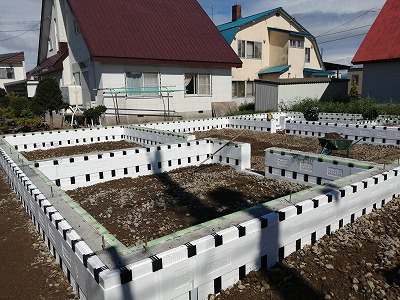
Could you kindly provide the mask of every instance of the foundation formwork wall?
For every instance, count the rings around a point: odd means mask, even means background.
[[[14,148],[1,144],[0,163],[6,173],[8,181],[16,192],[38,230],[81,299],[207,299],[209,294],[218,293],[220,289],[231,285],[250,271],[263,267],[271,266],[291,253],[354,220],[358,217],[382,206],[400,192],[399,167],[394,167],[385,171],[373,169],[359,172],[364,176],[334,181],[338,188],[327,192],[326,189],[316,190],[309,196],[291,206],[286,199],[277,199],[265,204],[272,212],[264,215],[253,215],[251,210],[242,212],[241,215],[247,215],[247,219],[227,228],[210,232],[181,245],[168,250],[155,253],[148,257],[117,269],[107,266],[79,233],[73,223],[66,219],[54,206],[50,195],[45,194],[25,176],[24,169],[35,170],[31,166],[21,163]],[[236,214],[222,219],[236,218]],[[57,190],[57,186],[52,184],[52,189]]]

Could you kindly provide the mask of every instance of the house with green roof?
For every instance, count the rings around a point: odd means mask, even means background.
[[[242,60],[242,68],[232,68],[232,95],[238,102],[253,101],[255,85],[253,81],[258,79],[269,80],[275,80],[293,78],[329,77],[331,72],[326,71],[314,36],[301,25],[281,7],[245,17],[241,17],[241,5],[233,5],[232,10],[232,21],[216,27]]]

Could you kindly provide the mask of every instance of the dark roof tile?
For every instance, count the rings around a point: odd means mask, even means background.
[[[81,31],[93,59],[99,61],[145,63],[178,64],[198,66],[241,67],[241,61],[219,32],[213,23],[196,0],[121,0],[117,1],[109,0],[67,0],[78,22]]]

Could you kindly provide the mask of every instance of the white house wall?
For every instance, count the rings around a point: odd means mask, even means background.
[[[12,66],[14,70],[14,74],[15,78],[13,79],[0,79],[0,88],[3,88],[4,90],[4,84],[22,80],[25,79],[25,63],[23,62],[22,64],[18,64],[18,65],[13,64]],[[0,62],[0,68],[9,68],[10,66],[10,64],[1,64]]]
[[[103,64],[101,81],[103,88],[125,88],[125,72],[135,72],[139,73],[146,72],[159,72],[161,85],[166,86],[170,89],[179,91],[170,93],[169,102],[169,109],[179,115],[189,113],[202,113],[206,115],[210,115],[212,102],[222,102],[231,101],[231,82],[230,69],[212,68],[200,68],[169,66],[148,65],[141,65]],[[118,98],[118,105],[121,113],[123,109],[134,109],[134,111],[129,111],[133,114],[141,114],[146,113],[146,110],[154,110],[152,114],[163,114],[163,110],[168,108],[168,104],[167,93],[163,93],[164,97],[164,103],[161,98],[157,97],[130,95],[126,96],[121,93]],[[211,74],[211,96],[199,96],[185,95],[184,76],[185,73],[200,73]],[[101,102],[97,103],[107,106],[110,112],[114,109],[114,102],[110,94],[103,94],[103,91],[97,91],[97,97]]]
[[[323,94],[328,87],[329,83],[312,83],[314,84],[300,85],[278,85],[278,103],[285,102],[285,103],[302,100],[308,98],[316,99],[320,99]]]
[[[371,97],[377,99],[381,102],[389,102],[391,99],[395,102],[400,103],[400,87],[399,83],[400,71],[400,61],[394,61],[389,62],[367,63],[363,66],[362,98]]]

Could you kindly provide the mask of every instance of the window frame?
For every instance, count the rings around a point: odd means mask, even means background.
[[[156,76],[157,85],[159,88],[160,84],[160,76],[159,72],[143,72],[125,71],[125,88],[129,89],[130,88],[141,88],[141,90],[145,90],[146,87],[152,87],[156,85],[147,85],[146,82],[149,78],[146,81],[146,75],[151,75]],[[161,93],[160,92],[148,93],[138,93],[140,92],[132,94],[127,93],[127,96],[131,95],[132,96],[153,97],[151,98],[157,97],[158,99],[161,95]],[[128,79],[131,78],[132,80],[137,80],[138,85],[128,85]],[[135,79],[134,76],[128,76],[128,74],[135,75],[137,75]]]
[[[305,63],[310,63],[311,61],[311,49],[312,48],[308,47],[303,48],[305,49]]]
[[[261,42],[251,41],[242,40],[238,40],[238,53],[237,53],[240,58],[253,59],[262,59],[262,44]],[[251,56],[248,52],[249,45],[251,48],[251,52],[252,50]]]
[[[242,98],[246,97],[246,81],[242,81],[238,80],[239,81],[232,81],[232,97],[237,98]]]
[[[15,79],[15,71],[14,67],[1,67],[0,70],[3,70],[0,73],[0,79]]]
[[[212,74],[208,73],[184,73],[184,89],[185,89],[184,93],[185,97],[200,96],[212,96]],[[188,93],[188,88],[189,84],[193,84],[193,91],[194,92]],[[209,78],[205,84],[201,82],[201,77],[205,78]],[[191,80],[186,85],[186,81],[189,79],[188,75],[190,75]],[[201,94],[201,90],[204,89],[205,87],[206,92]]]
[[[244,40],[238,40],[238,56],[241,58],[246,58],[246,41]]]
[[[290,48],[304,49],[304,40],[294,38],[290,38],[289,40],[290,44]]]

